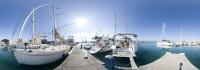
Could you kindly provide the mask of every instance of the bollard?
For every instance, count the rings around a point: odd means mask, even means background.
[[[84,59],[88,59],[88,56],[86,52],[84,55]]]
[[[106,55],[105,58],[105,67],[109,70],[113,70],[114,69],[115,61],[114,57],[111,55]]]

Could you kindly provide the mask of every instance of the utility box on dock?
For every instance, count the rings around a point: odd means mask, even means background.
[[[106,55],[105,58],[105,67],[109,69],[110,70],[114,69],[115,64],[115,60],[113,56],[111,55]]]

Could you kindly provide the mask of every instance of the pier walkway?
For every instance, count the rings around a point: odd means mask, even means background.
[[[58,66],[55,70],[106,70],[106,69],[103,64],[104,64],[104,63],[97,59],[93,56],[84,50],[82,49],[77,48],[79,47],[74,47],[69,53],[69,55],[62,64]],[[85,58],[86,54],[88,57],[89,58]]]
[[[177,54],[169,53],[171,52],[166,52],[164,56],[163,56],[159,59],[149,64],[142,66],[139,67],[139,70],[200,70],[198,69],[191,63],[190,62],[187,58],[184,53]]]
[[[138,70],[138,68],[133,58],[134,57],[136,57],[136,55],[132,55],[131,53],[127,52],[117,52],[117,54],[113,54],[114,57],[128,57],[131,65],[131,68],[125,68],[121,67],[123,68],[119,67],[119,69],[128,70]]]

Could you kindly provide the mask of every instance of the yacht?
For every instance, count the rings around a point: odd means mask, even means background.
[[[167,40],[164,38],[165,34],[166,23],[163,23],[163,25],[161,34],[161,38],[158,42],[157,40],[157,46],[159,47],[166,48],[170,48],[170,46],[174,46],[174,43],[169,40]]]
[[[136,55],[135,54],[137,51],[137,47],[138,49],[137,44],[137,36],[138,35],[134,34],[129,33],[131,34],[125,33],[118,33],[120,34],[116,34],[113,36],[114,40],[114,45],[112,47],[113,54],[114,56],[127,57],[131,56],[135,57]]]
[[[111,47],[113,43],[113,40],[111,38],[103,36],[102,37],[98,36],[95,36],[93,39],[95,40],[95,44],[89,51],[89,53],[93,54],[98,53],[100,53],[110,51],[112,50]]]

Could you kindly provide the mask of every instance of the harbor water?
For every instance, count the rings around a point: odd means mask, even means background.
[[[186,56],[193,65],[200,69],[200,60],[199,62],[200,57],[199,52],[200,54],[200,46],[190,47],[191,46],[187,46],[181,47],[183,46],[178,47],[166,48],[157,47],[157,46],[156,42],[139,42],[138,46],[138,50],[136,54],[137,55],[134,59],[137,65],[140,66],[148,64],[153,62],[157,60],[162,57],[165,53],[165,52],[178,53],[185,53]],[[129,59],[127,58],[124,58],[117,60],[119,66],[124,67],[128,67],[130,66]],[[112,52],[108,52],[106,53],[93,55],[95,56],[102,61],[104,61],[104,56]],[[178,59],[173,59],[176,60]]]
[[[186,57],[188,58],[190,62],[198,68],[200,68],[200,60],[199,62],[200,57],[199,52],[200,54],[200,46],[198,47],[188,47],[190,46],[184,47],[179,47],[165,48],[166,49],[162,48],[156,46],[156,42],[139,42],[138,46],[138,50],[136,54],[137,55],[134,59],[137,65],[140,66],[148,64],[155,61],[161,57],[166,53],[164,52],[179,53],[185,53]],[[62,63],[62,62],[65,58],[56,62],[47,65],[37,66],[33,66],[19,65],[16,60],[12,53],[11,53],[6,49],[0,49],[0,66],[2,70],[52,70],[58,66],[58,65]],[[129,67],[130,65],[128,58],[120,58],[117,62],[118,66],[125,67]],[[93,55],[98,59],[102,61],[104,61],[104,57],[112,52],[107,52],[105,53],[101,53]],[[176,60],[175,58],[174,60]]]

